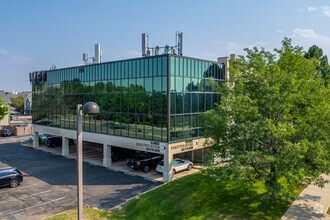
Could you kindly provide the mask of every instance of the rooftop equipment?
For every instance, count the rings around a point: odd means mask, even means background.
[[[183,32],[177,31],[176,34],[176,42],[175,46],[172,46],[166,45],[163,47],[158,46],[154,47],[149,47],[149,37],[148,33],[142,33],[142,56],[146,56],[144,57],[151,56],[149,55],[155,56],[159,55],[159,51],[161,48],[164,49],[164,53],[162,54],[171,54],[169,53],[176,55],[177,52],[181,57],[183,54]]]
[[[94,63],[100,63],[101,61],[101,55],[100,44],[95,44],[95,50]]]
[[[100,49],[100,44],[95,44],[95,55],[94,57],[90,57],[89,59],[88,54],[89,53],[83,53],[83,60],[85,63],[85,65],[91,64],[87,61],[89,60],[91,60],[94,62],[92,62],[93,64],[100,63],[101,63],[102,51]]]

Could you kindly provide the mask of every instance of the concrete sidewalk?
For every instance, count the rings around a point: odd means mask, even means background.
[[[285,214],[281,219],[283,220],[294,219],[304,220],[315,219],[330,219],[330,216],[326,214],[329,207],[330,201],[330,183],[326,184],[324,188],[320,188],[314,185],[310,185],[304,189],[294,202],[292,204]],[[330,181],[330,176],[322,174],[324,178]]]

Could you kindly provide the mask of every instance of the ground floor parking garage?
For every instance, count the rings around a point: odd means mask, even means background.
[[[130,138],[84,132],[83,135],[83,149],[84,161],[94,164],[129,173],[146,177],[146,178],[158,181],[163,181],[167,182],[191,173],[198,172],[201,168],[198,164],[198,162],[203,162],[206,155],[206,150],[203,145],[204,139],[198,139],[174,143],[168,143]],[[33,147],[42,149],[71,158],[76,158],[76,145],[70,145],[70,139],[76,139],[76,131],[67,129],[57,128],[52,128],[44,126],[34,125],[34,136]],[[131,156],[140,152],[155,155],[160,155],[164,162],[163,171],[162,175],[156,172],[156,167],[150,167],[150,171],[145,173],[141,169],[135,170],[127,166],[127,159]],[[41,146],[37,137],[40,133],[44,133],[58,136],[62,138],[62,146],[55,148],[49,148]],[[193,170],[181,172],[176,172],[173,161],[177,158],[187,159],[194,162]],[[173,175],[173,170],[177,174]]]

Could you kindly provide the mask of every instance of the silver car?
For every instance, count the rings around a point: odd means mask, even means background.
[[[40,138],[45,141],[47,140],[47,136],[42,134],[39,134],[39,138]],[[29,138],[30,141],[33,142],[33,134],[31,134]]]
[[[191,161],[177,158],[173,160],[173,174],[177,173],[178,172],[183,170],[187,170],[190,171],[192,169],[193,165],[193,163]],[[164,167],[164,161],[162,160],[158,165],[156,169],[157,172],[159,173],[163,173]]]

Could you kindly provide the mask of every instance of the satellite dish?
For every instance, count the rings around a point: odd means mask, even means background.
[[[50,70],[54,70],[57,69],[55,65],[52,65],[50,68]]]

